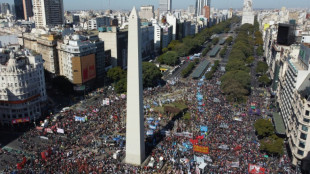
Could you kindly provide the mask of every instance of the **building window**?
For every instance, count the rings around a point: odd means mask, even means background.
[[[303,156],[304,152],[305,151],[298,150],[297,154],[298,152],[298,156],[299,155]]]
[[[307,139],[307,135],[303,133],[301,133],[300,136],[301,139],[306,140]]]
[[[309,116],[309,110],[306,110],[305,115],[308,116]]]
[[[308,132],[308,127],[303,125],[302,126],[302,130],[306,132]]]
[[[307,123],[309,123],[310,121],[309,119],[304,118],[303,121]]]
[[[305,148],[305,142],[300,141],[299,146],[299,147],[304,148]]]

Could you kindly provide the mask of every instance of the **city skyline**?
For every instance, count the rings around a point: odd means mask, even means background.
[[[156,10],[159,6],[159,0],[133,0],[129,1],[119,0],[91,0],[87,1],[81,0],[65,0],[64,3],[65,10],[87,10],[94,9],[92,10],[111,9],[119,10],[124,9],[128,10],[135,6],[138,10],[141,5],[154,5]],[[308,0],[291,1],[289,0],[275,0],[271,1],[265,0],[253,0],[253,9],[262,8],[279,8],[283,7],[292,8],[310,8],[310,1]],[[216,1],[212,1],[212,7],[219,8],[242,8],[243,0],[218,0]],[[172,0],[172,9],[186,9],[190,5],[195,5],[196,0]],[[11,4],[14,2],[10,0],[0,0],[0,3],[4,3],[6,2]],[[178,1],[178,3],[175,2]]]

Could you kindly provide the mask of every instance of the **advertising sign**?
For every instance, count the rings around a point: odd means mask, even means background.
[[[25,117],[25,118],[14,119],[12,120],[12,124],[16,124],[21,123],[30,122],[30,118],[29,117]]]

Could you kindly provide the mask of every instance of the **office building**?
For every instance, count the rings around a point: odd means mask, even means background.
[[[23,51],[12,52],[8,55],[0,53],[0,117],[0,123],[3,125],[9,125],[16,124],[24,122],[31,122],[41,117],[41,108],[44,104],[47,99],[44,74],[43,61],[41,55],[33,55],[27,51]]]
[[[154,14],[155,16],[154,11],[154,6],[152,5],[147,5],[145,6],[141,6],[140,9],[139,15],[141,19],[148,19],[146,20],[154,19]]]
[[[159,0],[159,12],[160,14],[170,12],[171,14],[172,10],[172,0]]]
[[[17,21],[19,19],[29,20],[29,17],[32,17],[33,15],[32,0],[14,0],[15,8],[15,13]]]
[[[64,24],[64,11],[63,0],[33,0],[33,7],[34,17],[36,28],[49,27],[51,27]]]
[[[10,14],[11,13],[10,4],[6,3],[2,3],[1,6],[1,13],[4,14],[8,14],[9,13]]]
[[[204,17],[208,19],[209,22],[210,19],[210,6],[204,6]]]

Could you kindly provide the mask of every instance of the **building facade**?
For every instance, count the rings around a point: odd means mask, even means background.
[[[34,18],[36,26],[36,28],[45,27],[50,27],[64,24],[64,11],[63,0],[33,0],[33,6]]]
[[[84,39],[78,35],[69,35],[71,36],[66,36],[63,42],[58,42],[57,46],[59,59],[59,69],[60,75],[67,77],[72,84],[77,85],[83,85],[92,80],[96,79],[96,66],[95,62],[96,46],[95,44],[88,41],[84,41]]]
[[[145,5],[147,6],[142,6],[140,7],[140,11],[139,13],[140,19],[148,19],[146,20],[154,19],[155,14],[154,13],[154,6],[152,5]]]
[[[159,0],[159,12],[160,14],[170,12],[171,14],[172,10],[172,0]]]
[[[45,85],[43,62],[41,55],[33,55],[26,51],[20,51],[18,52],[13,52],[8,56],[1,56],[0,72],[0,121],[2,125],[7,125],[16,124],[22,122],[29,122],[37,119],[41,117],[41,109],[42,105],[47,99]]]

